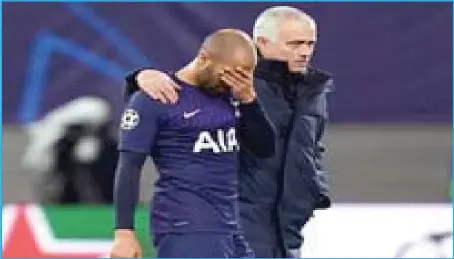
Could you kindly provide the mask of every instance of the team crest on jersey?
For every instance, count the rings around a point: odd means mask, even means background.
[[[239,108],[240,103],[239,101],[234,99],[235,98],[230,98],[230,103],[234,108],[234,114],[236,118],[239,118],[241,115]]]
[[[241,116],[241,112],[240,112],[239,108],[235,108],[234,114],[236,118],[240,118]]]
[[[212,134],[208,131],[204,131],[200,132],[198,138],[194,144],[193,153],[199,153],[205,150],[210,151],[214,153],[220,153],[231,152],[239,150],[239,146],[236,137],[235,128],[231,128],[227,131],[220,129],[217,130],[216,134]]]
[[[133,129],[138,125],[140,120],[140,116],[138,112],[136,110],[132,109],[126,109],[122,117],[120,127],[124,130],[129,130]]]
[[[237,107],[241,104],[240,103],[239,101],[234,99],[235,98],[230,98],[230,104],[235,107]]]

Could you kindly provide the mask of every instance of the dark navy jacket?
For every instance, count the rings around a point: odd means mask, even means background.
[[[277,131],[275,150],[275,156],[262,160],[246,150],[241,150],[240,163],[240,208],[246,232],[246,237],[253,247],[255,242],[279,242],[284,256],[288,256],[289,250],[298,249],[302,243],[301,230],[316,209],[328,208],[330,204],[325,173],[321,162],[324,150],[321,140],[324,132],[327,119],[327,94],[332,90],[332,75],[311,67],[306,75],[297,75],[289,73],[286,63],[261,59],[256,69],[254,84],[260,101]],[[276,228],[274,233],[261,233],[259,228],[266,225],[269,229]],[[262,240],[267,235],[277,235],[277,240]],[[253,232],[258,236],[247,235]]]

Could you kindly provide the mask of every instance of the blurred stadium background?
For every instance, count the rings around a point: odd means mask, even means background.
[[[250,32],[256,16],[267,7],[284,3],[3,3],[3,114],[2,177],[3,181],[2,244],[4,257],[89,257],[102,256],[110,245],[112,218],[109,205],[115,160],[116,125],[123,105],[123,76],[129,71],[142,66],[151,66],[165,70],[176,69],[193,56],[204,36],[215,29],[223,27],[239,28]],[[452,3],[290,3],[312,14],[318,23],[320,31],[315,63],[320,67],[335,74],[336,91],[331,97],[330,113],[331,121],[326,139],[328,149],[326,164],[332,176],[331,182],[335,205],[328,211],[318,212],[308,228],[302,257],[391,257],[395,256],[452,257],[452,206],[451,202],[452,154]],[[141,200],[146,201],[151,196],[154,171],[151,163],[143,177]],[[146,214],[143,208],[137,216],[142,228],[141,237],[143,242],[149,242],[145,232]],[[148,250],[146,255],[152,256],[154,251]],[[442,242],[450,239],[445,248]]]

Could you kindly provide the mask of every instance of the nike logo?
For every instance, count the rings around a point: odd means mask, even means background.
[[[189,224],[189,222],[185,221],[181,221],[173,223],[174,226],[177,227],[184,226]]]
[[[184,119],[188,119],[194,116],[200,112],[202,110],[198,109],[197,110],[190,112],[184,112],[183,115]]]

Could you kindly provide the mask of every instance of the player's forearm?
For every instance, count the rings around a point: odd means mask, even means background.
[[[146,158],[146,154],[125,151],[121,151],[120,154],[116,172],[114,192],[115,222],[116,229],[134,229],[134,217],[136,205],[139,197],[141,170]]]
[[[275,130],[272,124],[262,108],[257,98],[255,101],[249,104],[244,104],[240,105],[241,118],[240,119],[240,135],[243,146],[244,145],[257,156],[262,157],[268,157],[274,154],[275,148]]]

